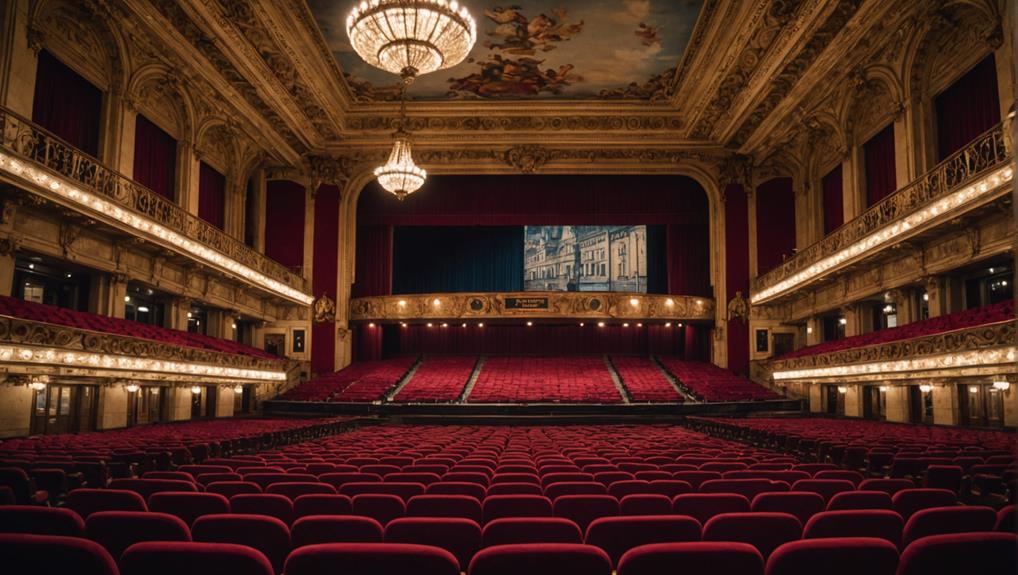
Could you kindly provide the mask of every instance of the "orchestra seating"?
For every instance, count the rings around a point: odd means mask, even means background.
[[[473,389],[467,398],[468,403],[622,403],[622,397],[615,385],[603,357],[535,357],[512,356],[486,358]]]
[[[299,385],[281,396],[280,399],[295,401],[366,402],[379,400],[385,393],[398,384],[417,360],[416,356],[408,356],[377,361],[361,362],[352,364],[344,369]]]
[[[1010,299],[995,304],[966,310],[910,323],[897,327],[873,331],[868,333],[825,342],[815,345],[801,348],[783,355],[778,359],[786,359],[834,352],[842,350],[887,343],[1006,321],[1015,321],[1014,299]]]
[[[954,492],[913,483],[893,495],[890,508],[833,509],[837,496],[868,491],[866,485],[824,478],[827,472],[847,470],[835,463],[819,462],[794,445],[779,441],[753,444],[672,425],[486,426],[469,425],[375,425],[335,434],[335,422],[276,421],[233,422],[236,432],[224,427],[220,433],[310,433],[307,442],[256,446],[242,454],[208,459],[201,465],[168,463],[182,480],[137,479],[107,488],[84,490],[92,500],[84,507],[75,491],[52,507],[28,504],[0,505],[0,556],[6,565],[64,566],[78,561],[82,573],[229,572],[269,575],[331,572],[338,564],[379,573],[416,572],[450,575],[519,572],[653,574],[682,563],[684,572],[803,573],[819,562],[836,559],[849,567],[835,572],[920,573],[943,561],[954,569],[977,564],[981,573],[1013,573],[1018,540],[999,519],[1015,511],[964,504]],[[159,425],[109,434],[105,450],[115,454],[118,445],[153,447],[156,436],[177,437]],[[199,479],[213,468],[242,478],[228,483],[250,484],[250,493],[218,495],[217,481],[206,485]],[[969,446],[983,436],[960,429],[956,436],[938,434],[927,450]],[[47,452],[38,439],[0,443],[5,462],[14,454]],[[839,421],[798,419],[773,429],[834,429]],[[744,429],[730,420],[698,420],[713,433]],[[662,501],[663,506],[626,505],[635,498]],[[82,457],[69,435],[65,457]],[[124,493],[138,493],[128,510]],[[906,433],[902,447],[919,437]],[[197,437],[215,431],[195,429]]]
[[[449,402],[456,401],[463,391],[479,359],[473,356],[435,356],[425,358],[415,371],[412,378],[394,397],[394,401],[401,402]]]
[[[22,299],[8,296],[0,296],[0,316],[5,316],[122,336],[150,340],[173,345],[203,349],[211,351],[269,359],[280,359],[262,350],[233,341],[180,330],[165,328],[129,320],[30,302]]]
[[[662,356],[658,358],[662,366],[699,400],[710,402],[753,401],[760,400],[779,399],[780,395],[734,373],[706,362],[688,361],[679,358]]]
[[[682,402],[683,398],[657,365],[648,358],[639,356],[612,356],[611,361],[623,385],[627,390],[632,402]]]

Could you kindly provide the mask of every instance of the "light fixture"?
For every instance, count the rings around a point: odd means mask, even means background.
[[[927,293],[923,293],[923,301],[929,302],[929,294]]]
[[[672,307],[674,304],[674,300],[671,298],[667,298],[665,301],[665,305],[669,307]]]
[[[65,273],[65,278],[69,278],[68,279],[72,278],[72,273]]]
[[[630,326],[629,325],[628,323],[624,323],[623,322],[622,327],[626,328]]]
[[[841,325],[846,325],[847,323],[847,319],[843,317],[841,317],[838,319],[838,323]]]
[[[442,322],[441,327],[446,328],[448,327],[448,323],[443,323]]]
[[[428,323],[425,325],[429,328],[433,327],[433,324],[432,323]]]
[[[603,322],[598,322],[597,325],[600,329],[601,328],[605,327],[605,323]]]
[[[894,312],[894,307],[889,304],[884,306],[883,311],[886,314],[890,314]]]
[[[146,306],[140,306],[136,309],[141,313],[147,313],[150,311],[148,307]]]
[[[527,321],[526,324],[528,327],[533,326],[533,322],[531,321]]]
[[[467,326],[467,324],[466,323],[462,323],[461,327],[466,328]]]
[[[375,324],[372,322],[373,323],[369,323],[368,326],[370,328],[375,328]]]
[[[881,385],[878,387],[878,391],[883,393],[888,391],[889,387],[885,385]]]
[[[978,393],[979,389],[978,386],[974,385],[970,385],[968,388],[969,393]]]
[[[917,371],[952,369],[1006,365],[1011,366],[1018,358],[1018,347],[1009,346],[947,354],[867,363],[857,363],[833,366],[774,371],[772,377],[777,380],[809,379],[831,377],[841,378],[892,375],[902,378],[912,375]]]
[[[839,394],[847,394],[848,388],[847,386],[839,386],[838,385],[837,390]]]
[[[231,326],[231,328],[235,330],[237,329],[237,325],[236,323],[232,323]]]
[[[632,307],[638,307],[639,305],[639,299],[635,298],[630,298],[629,302]]]
[[[407,83],[417,76],[454,66],[465,60],[476,40],[476,23],[467,9],[454,0],[366,0],[359,3],[347,16],[346,29],[351,45],[360,57],[373,66],[402,77]]]
[[[408,132],[401,128],[394,133],[394,143],[387,162],[374,170],[374,175],[383,189],[395,195],[398,200],[402,200],[422,187],[427,177],[427,171],[416,165],[412,157],[412,146]]]
[[[407,326],[408,325],[404,322],[402,322],[400,323],[401,327],[406,328]]]
[[[637,322],[636,327],[642,327],[642,323],[638,323]]]
[[[38,381],[34,381],[30,383],[31,390],[32,389],[36,391],[42,391],[46,389],[46,384],[42,382]]]
[[[928,384],[922,384],[920,385],[919,386],[919,390],[923,393],[928,393],[932,391],[933,387],[932,385]]]
[[[485,327],[483,322],[482,323],[478,323],[478,327],[481,328]]]
[[[677,327],[683,327],[683,323],[679,322],[677,325]]]
[[[35,265],[34,263],[30,263],[28,266],[28,267],[30,270],[34,270],[35,269]]]
[[[136,384],[129,384],[125,386],[125,390],[129,393],[134,393],[138,391],[140,387]]]
[[[125,302],[129,302],[131,301],[131,297],[129,295],[125,295],[124,300]]]
[[[666,322],[665,325],[666,328],[670,328],[672,326],[671,322]]]
[[[806,333],[808,334],[812,334],[813,332],[813,327],[811,326],[807,326],[806,329]]]
[[[403,299],[402,299],[398,301],[398,305],[401,307],[406,307],[407,303],[407,301]]]
[[[1010,382],[1006,381],[994,381],[992,384],[992,388],[998,390],[1003,391],[1007,391],[1010,387]]]
[[[432,302],[433,306],[437,307],[441,305],[441,301],[440,298],[436,298],[438,297],[434,298]]]
[[[187,318],[191,319],[193,316],[192,312],[187,312]]]
[[[200,394],[202,390],[200,386],[196,385],[195,385],[190,388],[191,393],[194,395],[198,395]]]
[[[244,393],[243,392],[244,390],[243,386],[238,384],[233,389],[234,393],[239,395]]]

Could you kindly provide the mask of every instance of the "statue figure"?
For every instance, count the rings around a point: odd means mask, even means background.
[[[335,321],[336,307],[334,301],[325,294],[324,294],[313,302],[313,316],[314,322],[328,322]]]
[[[746,323],[749,317],[749,304],[745,297],[743,296],[741,291],[736,291],[735,295],[728,304],[728,320],[739,318],[745,323]]]

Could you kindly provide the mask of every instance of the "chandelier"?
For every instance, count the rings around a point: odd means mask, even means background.
[[[408,133],[400,127],[394,135],[395,142],[387,162],[374,170],[374,174],[381,186],[387,191],[395,195],[397,199],[401,201],[421,187],[425,182],[427,175],[426,171],[415,164],[412,155],[412,148]]]
[[[476,24],[468,11],[455,0],[364,0],[348,14],[346,24],[347,32],[353,48],[361,58],[371,65],[403,77],[409,83],[415,76],[454,66],[464,60],[476,41]]]

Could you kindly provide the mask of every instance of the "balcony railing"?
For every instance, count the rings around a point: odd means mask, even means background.
[[[207,222],[189,213],[183,208],[146,187],[106,166],[97,159],[76,148],[34,123],[5,108],[0,107],[0,149],[17,159],[36,164],[106,201],[116,207],[127,211],[118,214],[122,221],[127,216],[138,216],[143,219],[139,227],[144,228],[147,220],[217,253],[220,257],[210,254],[205,259],[259,285],[286,297],[307,303],[312,298],[299,296],[308,292],[307,281],[284,266],[259,253]],[[244,271],[240,266],[254,271],[268,281],[262,281],[253,274],[237,273]],[[192,257],[203,250],[196,249],[183,253]],[[169,248],[180,248],[180,243],[168,241]],[[4,164],[5,171],[13,171],[10,165]]]
[[[931,221],[942,218],[993,192],[1013,178],[1013,172],[1009,166],[1013,153],[1008,142],[1004,124],[998,124],[940,163],[930,171],[882,200],[820,240],[800,251],[777,267],[751,281],[751,302],[758,304],[776,298],[852,262],[872,254],[913,233]]]

